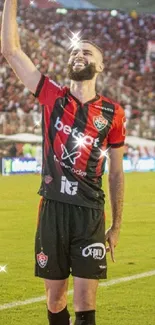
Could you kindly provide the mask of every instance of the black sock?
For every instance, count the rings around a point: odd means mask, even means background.
[[[83,311],[77,312],[75,313],[76,317],[75,324],[73,325],[96,325],[95,320],[95,310],[91,310],[87,311]]]
[[[48,315],[49,325],[69,325],[69,320],[70,316],[66,306],[63,310],[57,313],[53,313],[48,310]]]

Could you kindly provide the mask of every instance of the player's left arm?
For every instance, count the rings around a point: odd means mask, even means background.
[[[125,118],[124,111],[118,104],[117,111],[116,116],[115,116],[113,125],[108,136],[108,142],[110,147],[109,152],[108,166],[109,172],[108,178],[109,184],[109,189],[111,208],[112,218],[112,222],[111,227],[107,230],[106,235],[106,240],[109,245],[108,249],[110,250],[111,256],[113,262],[115,261],[114,254],[114,249],[118,242],[119,235],[122,221],[123,202],[124,192],[124,183],[123,160],[124,149],[125,131],[124,126]]]
[[[107,230],[106,235],[106,241],[108,242],[111,255],[112,261],[115,262],[114,253],[114,249],[118,242],[119,235],[122,221],[123,202],[124,192],[124,178],[123,165],[122,160],[123,162],[123,157],[124,147],[119,147],[121,148],[111,148],[109,151],[109,173],[108,177],[109,185],[109,189],[111,208],[112,218],[112,222],[111,227]]]

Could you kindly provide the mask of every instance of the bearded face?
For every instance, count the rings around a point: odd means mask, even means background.
[[[80,59],[76,58],[70,63],[68,63],[68,68],[67,66],[68,73],[68,77],[72,80],[77,81],[92,80],[96,73],[96,68],[95,63],[89,63],[85,60]]]

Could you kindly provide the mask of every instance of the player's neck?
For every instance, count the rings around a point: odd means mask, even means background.
[[[93,99],[96,95],[95,86],[95,82],[93,80],[87,81],[89,80],[80,82],[74,81],[72,79],[70,87],[70,93],[79,100],[83,104]]]

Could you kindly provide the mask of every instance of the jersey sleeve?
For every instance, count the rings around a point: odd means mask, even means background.
[[[37,86],[36,92],[35,92],[34,96],[38,99],[41,105],[45,105],[52,106],[52,105],[55,101],[57,97],[61,96],[63,92],[63,89],[57,84],[55,82],[44,75],[42,75],[40,80]]]
[[[124,145],[126,131],[125,128],[125,123],[126,119],[125,118],[125,114],[123,108],[118,104],[116,104],[115,112],[113,122],[110,130],[108,136],[108,146],[112,147],[113,148],[118,148]]]

